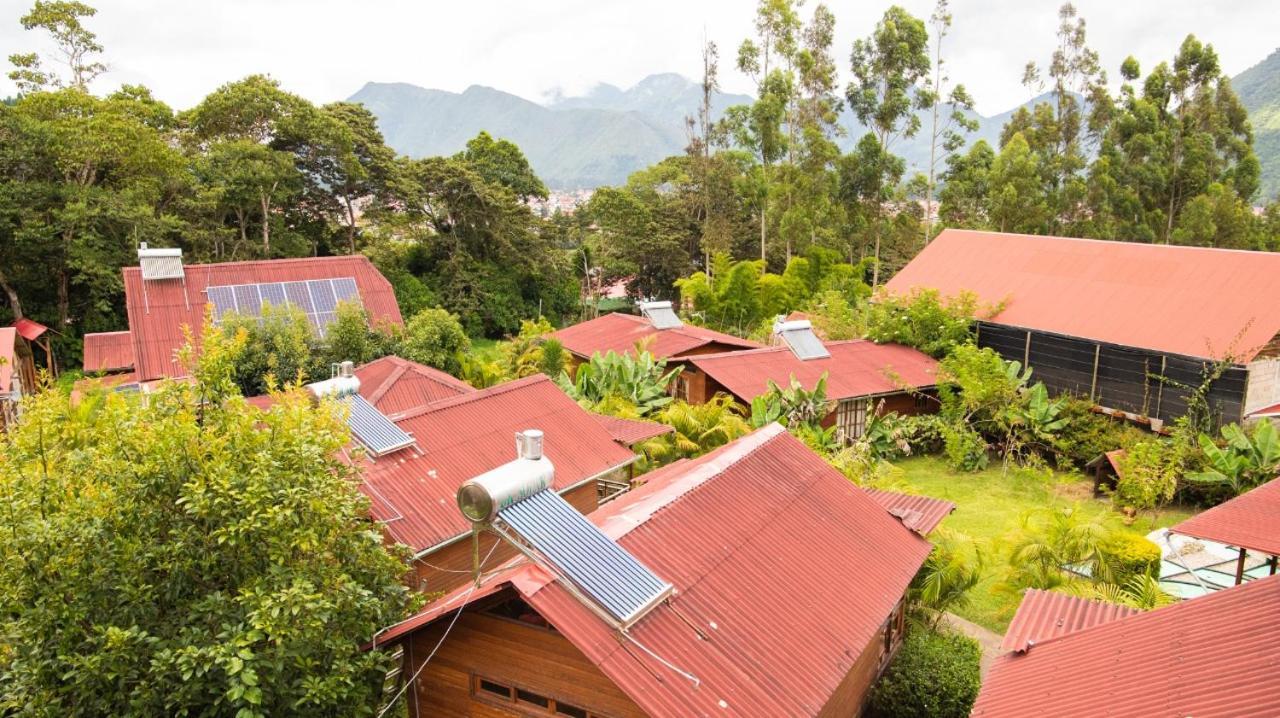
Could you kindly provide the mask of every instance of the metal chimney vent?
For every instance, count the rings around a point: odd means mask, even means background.
[[[182,250],[178,248],[148,248],[145,243],[140,246],[138,254],[143,280],[180,279],[185,278],[182,260]]]

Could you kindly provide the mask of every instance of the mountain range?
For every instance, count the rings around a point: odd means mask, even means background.
[[[413,157],[454,154],[482,130],[517,143],[549,188],[565,190],[620,184],[633,172],[682,151],[688,141],[685,118],[695,113],[701,99],[701,86],[675,73],[654,74],[625,89],[602,83],[581,96],[552,95],[543,105],[493,88],[474,85],[459,93],[429,89],[403,83],[368,83],[349,99],[366,105],[375,114],[388,144],[400,153]],[[1280,187],[1280,50],[1232,80],[1250,114],[1256,133],[1255,147],[1263,168],[1263,192],[1260,200],[1272,198]],[[899,140],[891,149],[906,160],[909,174],[925,169],[930,152],[926,129],[915,137]],[[979,124],[970,141],[984,139],[993,144],[1017,107],[992,116],[969,113]],[[865,131],[847,109],[840,118],[846,134],[838,140],[843,150],[851,149]],[[718,93],[713,100],[713,113],[718,117],[729,106],[752,102],[748,95]],[[1023,104],[1030,107],[1045,98],[1044,94]]]

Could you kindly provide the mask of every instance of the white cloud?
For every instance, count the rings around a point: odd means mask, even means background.
[[[272,74],[288,89],[320,103],[345,98],[367,81],[399,81],[458,92],[471,84],[488,85],[536,100],[557,87],[576,94],[601,81],[626,87],[651,73],[673,71],[695,78],[699,71],[699,47],[704,32],[721,47],[723,84],[729,91],[749,91],[751,83],[731,68],[738,43],[751,32],[754,3],[749,0],[651,0],[647,2],[566,0],[520,3],[491,0],[366,0],[362,2],[327,0],[90,0],[100,11],[88,24],[101,36],[112,71],[99,82],[102,91],[126,82],[145,84],[178,109],[190,106],[219,84],[258,72]],[[1089,37],[1113,80],[1124,57],[1133,53],[1146,69],[1171,56],[1188,32],[1216,46],[1226,73],[1235,74],[1266,57],[1280,41],[1280,17],[1272,0],[1178,0],[1152,1],[1078,0],[1077,6],[1089,24]],[[952,77],[968,86],[986,115],[1002,111],[1030,96],[1018,83],[1027,59],[1047,60],[1053,40],[1058,2],[953,0],[955,23],[946,48]],[[837,19],[836,57],[843,69],[852,39],[868,34],[889,3],[830,2]],[[37,35],[23,31],[17,21],[28,5],[27,0],[4,0],[0,12],[0,45],[9,53],[38,48]],[[929,0],[899,0],[910,12],[925,18],[933,7]],[[0,95],[13,93],[12,83],[2,80]]]

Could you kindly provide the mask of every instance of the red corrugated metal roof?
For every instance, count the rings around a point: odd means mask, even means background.
[[[1200,513],[1172,527],[1171,531],[1201,539],[1205,539],[1272,555],[1280,555],[1280,477],[1223,503]]]
[[[631,627],[629,635],[675,666],[698,677],[696,686],[624,639],[536,566],[527,565],[485,584],[485,593],[510,584],[650,716],[815,716],[833,694],[895,606],[930,550],[929,544],[886,514],[882,507],[779,426],[773,425],[725,446],[705,456],[650,475],[648,483],[593,512],[591,520],[661,577],[674,584],[678,592]],[[380,642],[397,638],[457,608],[463,589],[378,638]]]
[[[1105,602],[1075,597],[1061,593],[1036,589],[1027,589],[1015,615],[1006,632],[1001,648],[1007,651],[1025,651],[1029,647],[1050,639],[1139,613],[1136,609]]]
[[[1183,355],[1222,358],[1230,349],[1237,360],[1248,361],[1280,331],[1280,280],[1280,253],[1174,246],[946,229],[885,285],[889,293],[904,294],[915,288],[933,288],[948,296],[968,289],[988,303],[1008,302],[993,322]]]
[[[0,393],[10,392],[12,387],[12,376],[16,366],[16,360],[15,345],[18,333],[14,327],[0,327]]]
[[[440,400],[475,391],[473,387],[441,370],[395,356],[386,356],[360,366],[355,372],[361,383],[360,394],[384,414],[396,414]]]
[[[788,347],[782,346],[754,350],[690,357],[689,362],[746,403],[768,390],[768,380],[786,388],[792,375],[810,390],[823,375],[827,374],[827,396],[833,400],[898,392],[905,387],[918,388],[935,385],[936,360],[910,347],[893,344],[878,344],[864,340],[830,342],[825,345],[831,357],[800,361]]]
[[[626,419],[593,413],[593,418],[604,427],[617,442],[627,446],[631,446],[645,440],[673,432],[674,428],[657,422]]]
[[[699,348],[710,346],[725,350],[760,347],[759,343],[689,324],[677,328],[661,330],[655,329],[647,319],[629,314],[612,313],[558,330],[551,335],[562,343],[565,349],[580,357],[588,358],[597,353],[606,354],[610,351],[624,353],[632,351],[638,341],[652,339],[647,350],[657,358],[678,357]]]
[[[1037,643],[1025,653],[1008,653],[996,659],[982,686],[971,715],[982,718],[1041,716],[1106,716],[1117,718],[1161,716],[1206,718],[1280,715],[1280,647],[1280,577],[1269,577],[1173,605],[1122,618]]]
[[[14,322],[12,326],[16,329],[18,334],[28,341],[34,341],[48,331],[48,327],[28,318],[20,318]]]
[[[1280,404],[1277,404],[1266,407],[1250,412],[1249,417],[1271,417],[1280,416]]]
[[[925,496],[911,495],[876,489],[866,489],[866,493],[879,503],[892,515],[900,519],[905,527],[925,536],[934,530],[956,507],[952,502]]]
[[[127,311],[138,375],[143,381],[183,373],[174,360],[174,352],[185,342],[183,327],[190,326],[198,339],[206,301],[206,289],[210,286],[348,277],[355,278],[363,306],[375,322],[403,323],[391,285],[365,256],[349,256],[269,260],[185,266],[185,281],[174,279],[143,281],[139,267],[123,267]]]
[[[117,331],[115,332],[89,333],[84,335],[83,340],[84,357],[83,366],[85,372],[110,372],[134,369],[133,342],[130,331]]]
[[[391,537],[419,552],[465,533],[470,527],[455,504],[456,491],[463,482],[515,458],[514,433],[528,428],[544,431],[544,446],[556,469],[554,488],[563,490],[637,459],[632,452],[618,444],[598,422],[545,376],[538,375],[459,395],[391,416],[398,426],[413,436],[417,445],[365,463],[363,489],[371,498],[373,519],[382,521]]]

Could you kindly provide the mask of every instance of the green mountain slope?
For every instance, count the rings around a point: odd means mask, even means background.
[[[1248,112],[1255,134],[1254,149],[1261,164],[1261,191],[1255,202],[1260,203],[1276,198],[1280,191],[1280,48],[1264,60],[1233,78],[1232,85]]]

